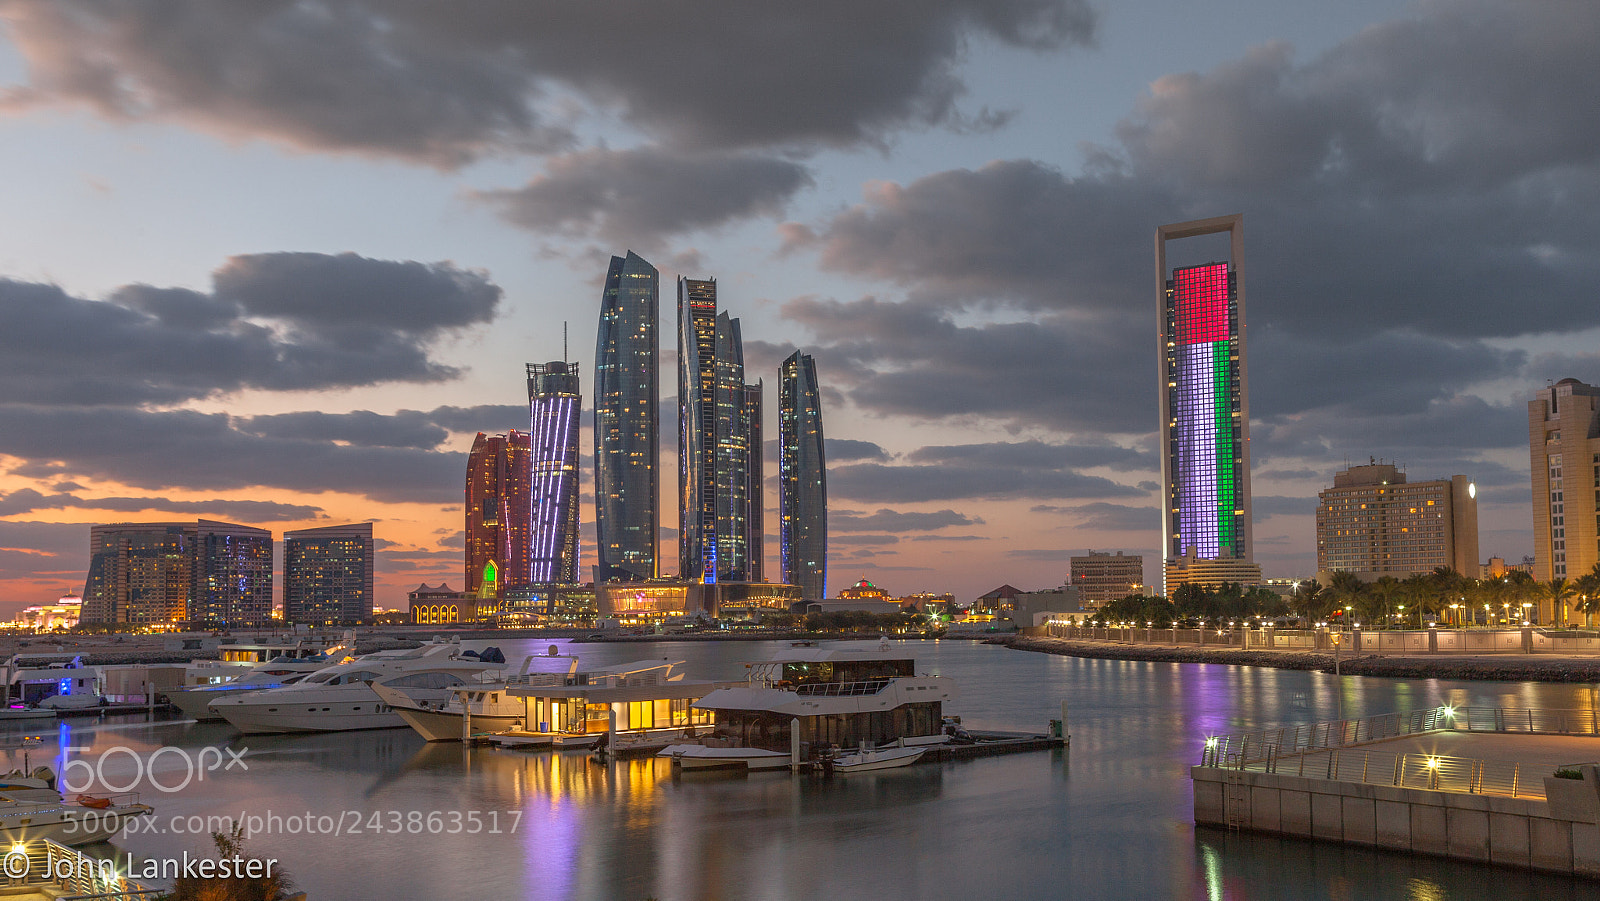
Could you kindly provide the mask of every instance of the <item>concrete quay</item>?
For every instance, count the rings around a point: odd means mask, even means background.
[[[1470,733],[1446,728],[1333,747],[1308,747],[1281,755],[1269,747],[1263,756],[1233,761],[1208,758],[1208,765],[1192,767],[1195,823],[1474,861],[1523,869],[1600,879],[1600,766],[1600,737],[1581,735]],[[1554,778],[1557,768],[1580,771],[1582,779]]]

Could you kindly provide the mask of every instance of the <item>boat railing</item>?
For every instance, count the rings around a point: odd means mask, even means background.
[[[37,886],[50,889],[37,895],[80,901],[91,899],[127,899],[145,898],[164,894],[171,889],[160,889],[142,884],[118,872],[114,860],[94,858],[47,838],[36,838],[14,844],[9,851],[7,868],[8,874],[3,882],[6,887]],[[24,868],[11,858],[25,857],[28,865]],[[10,876],[9,871],[22,870],[24,875]]]
[[[893,680],[884,679],[856,682],[836,682],[799,684],[794,688],[797,694],[808,696],[859,696],[874,695],[880,692]]]

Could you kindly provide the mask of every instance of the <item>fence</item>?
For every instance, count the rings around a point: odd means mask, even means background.
[[[1291,726],[1236,735],[1207,738],[1200,766],[1245,770],[1253,764],[1268,763],[1281,756],[1338,748],[1406,735],[1435,731],[1450,727],[1453,717],[1451,708],[1439,707],[1404,713],[1394,713],[1350,720],[1341,720]]]
[[[1081,640],[1111,641],[1132,644],[1185,645],[1256,650],[1311,650],[1334,654],[1336,648],[1352,655],[1407,655],[1523,653],[1531,654],[1600,655],[1600,632],[1529,628],[1515,629],[1335,630],[1331,629],[1221,628],[1159,628],[1140,626],[1085,626],[1050,622],[1044,627],[1050,637]]]

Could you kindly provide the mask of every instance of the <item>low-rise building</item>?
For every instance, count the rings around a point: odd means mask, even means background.
[[[1082,602],[1096,608],[1105,603],[1144,592],[1144,576],[1142,555],[1104,552],[1096,552],[1091,549],[1086,556],[1070,557],[1069,584],[1078,589]]]
[[[1164,563],[1164,584],[1170,597],[1183,584],[1193,584],[1214,589],[1225,583],[1236,583],[1246,587],[1260,585],[1264,582],[1259,564],[1247,560],[1231,557],[1201,558],[1191,554]]]

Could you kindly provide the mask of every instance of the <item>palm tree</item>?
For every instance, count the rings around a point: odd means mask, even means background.
[[[1353,608],[1364,601],[1366,586],[1358,576],[1346,571],[1334,571],[1331,576],[1329,585],[1325,590],[1326,594],[1331,595],[1332,607],[1336,609],[1345,609],[1346,615],[1350,612],[1349,608]]]
[[[1578,599],[1575,608],[1584,614],[1584,627],[1591,627],[1593,614],[1600,611],[1600,563],[1596,563],[1589,573],[1583,575],[1574,580],[1574,586],[1578,594]]]
[[[1564,602],[1578,595],[1578,591],[1574,583],[1563,577],[1557,577],[1545,583],[1538,583],[1540,601],[1549,601],[1551,605],[1551,622],[1555,622],[1557,617]]]

